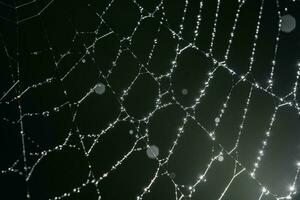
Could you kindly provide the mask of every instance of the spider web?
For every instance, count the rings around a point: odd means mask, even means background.
[[[30,0],[26,1],[0,1],[1,11],[1,95],[0,99],[1,113],[1,150],[0,179],[2,196],[7,199],[227,199],[296,199],[299,168],[299,123],[298,84],[300,69],[296,55],[286,54],[287,47],[296,50],[296,38],[281,32],[282,24],[281,16],[290,12],[297,13],[298,4],[293,1],[284,2],[263,0],[259,1],[191,1],[149,1],[127,0],[71,2]]]

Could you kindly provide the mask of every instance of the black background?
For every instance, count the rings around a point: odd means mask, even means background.
[[[208,74],[215,66],[211,58],[223,61],[238,4],[237,1],[221,1],[220,13],[212,56],[206,57],[211,39],[217,0],[204,1],[199,36],[195,43],[199,50],[190,48],[178,55],[177,66],[170,78],[154,79],[170,71],[178,43],[181,49],[193,41],[193,33],[199,8],[199,0],[189,0],[181,38],[173,37],[170,29],[178,33],[185,4],[183,0],[163,0],[164,12],[158,10],[153,17],[140,20],[141,14],[136,4],[129,0],[116,0],[109,6],[110,0],[89,1],[71,0],[38,1],[25,5],[28,1],[1,1],[0,3],[0,59],[0,94],[4,94],[18,80],[16,86],[0,101],[0,170],[6,170],[16,161],[15,172],[1,172],[0,177],[1,199],[26,199],[26,193],[30,194],[30,199],[47,199],[71,193],[66,199],[98,199],[97,190],[104,199],[135,199],[150,182],[158,168],[158,160],[147,158],[146,144],[159,146],[159,160],[166,157],[186,113],[181,106],[191,106],[206,81]],[[300,160],[299,131],[299,115],[294,107],[285,106],[279,109],[263,159],[254,179],[249,176],[275,107],[279,102],[279,97],[283,97],[293,90],[299,60],[300,26],[290,33],[281,32],[274,76],[273,98],[268,92],[254,88],[238,151],[238,157],[225,155],[235,144],[245,105],[252,82],[258,82],[262,87],[266,87],[270,72],[278,26],[276,0],[265,0],[253,70],[245,82],[240,82],[234,89],[226,111],[216,132],[216,142],[212,141],[197,122],[209,130],[214,130],[215,120],[230,89],[240,76],[230,74],[222,66],[217,69],[204,97],[194,111],[195,120],[189,118],[172,156],[168,162],[160,168],[159,175],[143,199],[176,199],[174,186],[175,182],[183,193],[188,194],[187,187],[194,183],[205,169],[211,158],[223,149],[225,160],[214,164],[207,174],[207,181],[198,185],[192,199],[218,199],[232,177],[235,158],[247,169],[231,185],[223,199],[230,200],[241,199],[245,200],[258,199],[263,185],[273,193],[261,198],[265,200],[288,194],[289,185],[293,182],[297,168],[296,163]],[[242,8],[227,65],[239,75],[247,72],[261,0],[248,0]],[[281,14],[291,14],[299,21],[300,2],[279,1]],[[33,167],[43,152],[48,152],[36,165],[29,180],[25,182],[21,130],[24,134],[28,171]],[[153,12],[160,1],[136,0],[143,8],[143,16]],[[146,123],[141,120],[155,109],[159,91],[170,93],[161,98],[161,102],[173,104],[156,110]],[[116,170],[110,171],[112,166],[129,152],[139,137],[143,136],[147,131],[150,136],[137,142],[136,149]],[[98,82],[106,85],[106,92],[99,96],[91,90]],[[97,141],[88,157],[83,153],[96,141],[95,134],[100,134],[103,130],[107,130]],[[148,64],[147,63],[154,38],[158,38],[157,46]],[[121,109],[121,102],[129,117],[118,121],[112,128],[106,128],[118,118],[127,116]],[[107,172],[107,176],[96,185],[92,182]],[[127,96],[122,100],[122,92],[131,85]],[[90,91],[92,93],[80,103],[77,102]],[[188,89],[188,95],[182,95],[182,89]],[[79,192],[72,193],[74,188],[80,188]],[[176,174],[170,178],[165,172]],[[16,99],[29,86],[29,90]],[[108,33],[106,37],[94,40]],[[286,101],[293,100],[287,96]],[[67,140],[66,145],[59,148]]]

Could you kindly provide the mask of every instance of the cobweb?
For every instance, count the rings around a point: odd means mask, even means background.
[[[300,65],[296,52],[300,48],[294,21],[290,21],[287,28],[285,19],[298,14],[299,5],[296,1],[262,0],[258,1],[190,0],[115,0],[95,1],[23,0],[15,1],[1,0],[0,4],[1,32],[1,93],[0,100],[1,114],[0,165],[1,199],[211,199],[297,199],[299,163],[299,118],[300,112],[298,92],[299,87]]]

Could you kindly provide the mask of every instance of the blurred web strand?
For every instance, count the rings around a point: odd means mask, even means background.
[[[200,25],[204,16],[202,11],[206,5],[204,0],[200,0],[196,24],[194,28],[194,36],[192,44],[185,40],[182,35],[190,0],[184,0],[184,6],[178,32],[172,29],[165,14],[164,0],[160,2],[152,13],[143,8],[137,1],[131,0],[140,11],[140,18],[130,37],[122,37],[110,26],[109,22],[103,19],[104,14],[108,12],[116,0],[112,0],[107,6],[102,13],[96,11],[95,15],[99,20],[99,26],[92,32],[83,32],[79,30],[74,30],[73,44],[79,36],[95,34],[94,42],[90,45],[85,47],[85,52],[72,52],[71,48],[58,57],[55,57],[55,51],[52,47],[47,31],[44,26],[44,35],[48,43],[48,48],[27,53],[36,56],[45,51],[50,51],[54,65],[58,70],[60,62],[64,60],[67,55],[82,53],[80,57],[67,73],[54,76],[33,85],[23,85],[19,78],[19,63],[18,56],[11,55],[7,50],[5,43],[2,44],[7,57],[10,62],[10,67],[17,67],[17,77],[11,72],[12,84],[0,98],[0,105],[9,105],[17,101],[20,114],[19,120],[2,117],[1,120],[20,125],[20,133],[23,148],[22,155],[6,169],[2,169],[0,174],[16,173],[23,177],[28,184],[32,174],[42,160],[53,152],[58,152],[66,148],[75,148],[83,152],[87,159],[102,137],[122,121],[134,123],[137,133],[134,144],[121,159],[116,162],[109,170],[99,177],[96,177],[89,162],[89,177],[79,186],[51,198],[56,200],[65,198],[80,192],[82,188],[90,184],[95,186],[99,199],[101,199],[101,192],[98,188],[99,183],[105,179],[127,160],[133,153],[144,149],[138,146],[142,143],[145,149],[149,148],[149,131],[147,127],[145,132],[140,132],[141,123],[148,125],[150,119],[156,112],[175,104],[179,106],[185,113],[168,154],[165,158],[155,158],[158,165],[152,178],[147,185],[141,186],[141,193],[136,196],[140,200],[150,192],[153,185],[160,176],[169,176],[174,185],[176,200],[191,198],[197,190],[199,185],[209,180],[208,173],[220,156],[224,154],[235,163],[232,176],[221,194],[218,200],[225,198],[228,190],[238,176],[245,173],[255,181],[262,189],[257,199],[261,200],[266,194],[275,199],[291,199],[295,193],[293,189],[285,196],[278,196],[275,191],[270,191],[254,176],[264,157],[264,153],[270,139],[273,125],[276,120],[276,114],[281,107],[288,106],[300,112],[300,108],[296,100],[300,69],[299,65],[293,90],[288,94],[293,96],[293,101],[288,101],[286,97],[277,96],[272,90],[274,70],[276,65],[278,45],[280,41],[281,16],[279,0],[276,0],[277,10],[279,20],[277,34],[275,41],[274,54],[268,84],[266,88],[248,78],[252,71],[253,64],[255,60],[256,46],[259,35],[264,4],[264,0],[261,0],[250,58],[249,68],[246,74],[237,74],[227,63],[231,47],[234,41],[240,15],[247,0],[240,0],[229,37],[227,47],[224,53],[224,60],[218,60],[214,58],[213,51],[215,47],[215,38],[220,17],[220,8],[225,1],[217,0],[215,16],[211,36],[210,46],[207,52],[202,51],[195,43],[201,33]],[[60,82],[64,95],[68,99],[68,93],[64,86],[63,81],[70,76],[80,63],[85,62],[86,57],[95,53],[96,43],[109,35],[114,34],[121,38],[120,41],[127,41],[131,43],[135,33],[144,19],[153,18],[159,22],[158,34],[163,26],[168,29],[175,39],[186,42],[186,46],[182,47],[178,42],[176,46],[176,54],[167,73],[157,76],[147,68],[157,47],[158,42],[158,36],[153,40],[153,44],[146,63],[142,62],[130,47],[123,49],[120,45],[116,58],[106,76],[98,67],[99,74],[105,81],[105,85],[111,90],[118,100],[120,111],[118,117],[97,133],[81,134],[76,123],[77,112],[81,104],[94,92],[96,85],[92,87],[76,102],[67,101],[49,110],[33,113],[22,113],[22,96],[39,87],[52,84],[55,80]],[[214,63],[211,67],[204,82],[199,84],[199,93],[190,106],[184,106],[176,99],[172,86],[164,93],[159,89],[155,108],[140,119],[136,119],[128,113],[123,104],[140,75],[145,73],[151,76],[160,87],[162,78],[172,79],[173,73],[177,67],[177,57],[190,48],[197,50],[207,57],[212,59]],[[217,152],[212,148],[212,156],[206,168],[199,170],[199,176],[188,185],[181,185],[171,178],[170,173],[161,169],[168,164],[170,158],[174,155],[174,151],[185,132],[185,127],[188,121],[194,121],[221,150]],[[238,150],[240,138],[243,132],[244,125],[247,121],[247,113],[251,100],[253,90],[259,90],[281,102],[274,107],[274,112],[270,118],[269,127],[265,133],[262,145],[258,150],[256,160],[253,164],[253,169],[248,169],[238,159]],[[23,125],[23,118],[36,116],[49,117],[54,113],[59,112],[62,107],[77,107],[72,119],[75,130],[70,130],[63,142],[51,149],[35,152],[30,149],[25,150],[26,142],[31,141],[38,147],[40,146],[32,140],[24,130]],[[233,77],[238,77],[238,81],[232,83],[231,88],[220,108],[214,128],[210,130],[196,119],[195,110],[207,93],[215,74],[220,68],[224,68]],[[244,108],[235,145],[229,152],[219,142],[215,134],[231,99],[232,91],[240,82],[247,82],[251,87]],[[112,73],[121,54],[127,50],[139,64],[139,71],[129,86],[118,96],[108,79]],[[31,19],[38,18],[44,23],[40,16],[56,1],[50,0],[46,5],[33,15],[25,18],[16,20],[16,24],[29,23]],[[0,1],[0,5],[17,10],[36,3],[40,0],[32,0],[23,4],[12,6]],[[80,146],[75,146],[68,143],[72,135],[76,135],[80,141]],[[37,161],[31,166],[26,165],[27,156],[38,156]],[[175,103],[162,103],[161,98],[170,93]],[[109,27],[109,31],[98,37],[102,23]],[[86,138],[92,138],[93,142],[89,149],[82,141]],[[297,183],[300,164],[295,173],[292,189]],[[24,162],[24,169],[15,168],[19,162]],[[163,13],[160,19],[154,14],[159,11]],[[27,183],[27,198],[31,199],[29,188]],[[7,98],[13,91],[17,94],[13,97]],[[0,18],[9,21],[13,21],[4,17],[0,13]],[[188,188],[188,194],[182,191]],[[22,92],[17,88],[25,88]],[[17,49],[17,55],[19,54],[19,49]],[[190,108],[194,112],[189,112]]]

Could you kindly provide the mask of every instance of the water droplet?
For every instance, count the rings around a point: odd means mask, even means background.
[[[49,115],[49,111],[46,111],[42,113],[43,116],[48,117]]]
[[[223,155],[219,155],[218,158],[219,163],[220,162],[224,161],[224,156]]]

